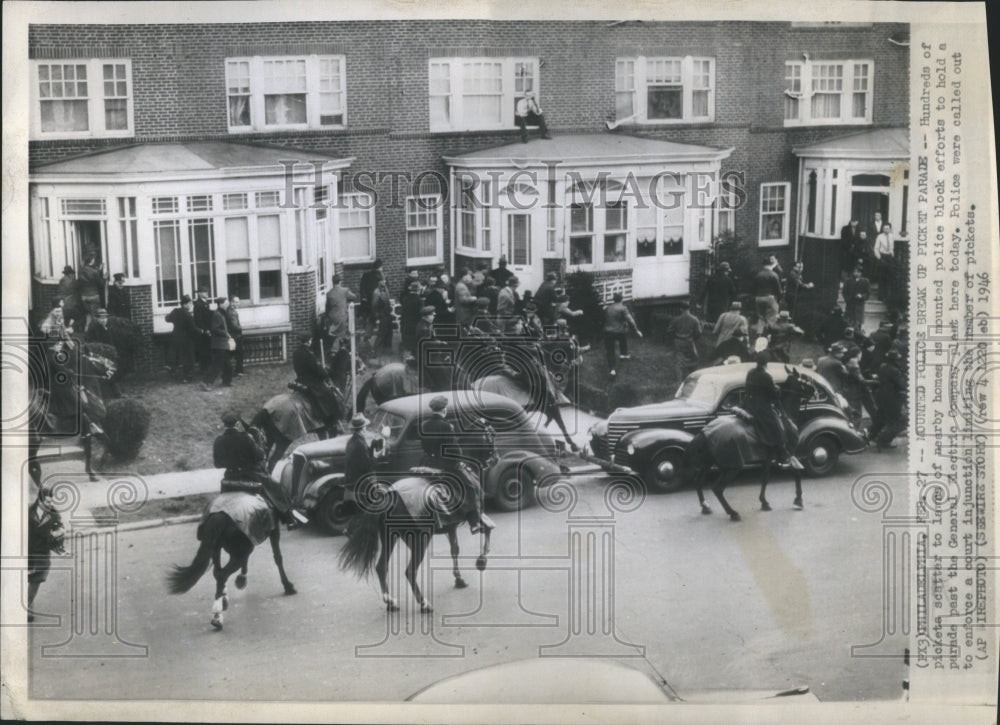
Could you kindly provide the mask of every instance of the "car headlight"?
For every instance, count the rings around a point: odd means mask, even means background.
[[[630,443],[626,446],[626,451],[629,456],[634,456],[636,450],[634,445]]]

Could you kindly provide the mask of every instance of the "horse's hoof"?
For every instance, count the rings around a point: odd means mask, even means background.
[[[298,593],[296,589],[293,585],[289,585],[284,588],[284,591],[285,595],[294,595]]]
[[[394,612],[399,611],[399,606],[394,602],[387,602],[386,607],[388,612]]]
[[[421,612],[425,614],[433,613],[433,609],[430,604],[424,602],[421,606]]]
[[[734,522],[739,522],[742,520],[740,514],[736,512],[730,514],[730,520]]]
[[[701,508],[701,514],[704,515],[708,515],[712,514],[712,511],[709,506],[705,505],[704,504]]]
[[[238,575],[235,579],[235,586],[239,589],[244,589],[247,584],[247,577],[243,575]]]
[[[800,498],[796,498],[793,503],[794,507],[799,510],[803,509],[804,505],[802,499]]]
[[[213,628],[217,631],[221,631],[223,628],[223,623],[221,618],[216,617],[212,617],[211,624]]]
[[[761,502],[761,510],[764,511],[771,511],[772,509],[768,502],[766,500]]]
[[[462,588],[467,588],[468,586],[467,582],[461,577],[456,577],[455,582],[455,588],[461,589]]]
[[[478,571],[483,572],[487,567],[487,562],[486,557],[482,556],[478,557],[475,564]]]

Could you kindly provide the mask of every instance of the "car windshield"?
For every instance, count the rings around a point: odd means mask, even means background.
[[[378,409],[375,412],[368,426],[369,431],[376,435],[383,436],[383,428],[388,427],[390,431],[388,438],[391,442],[397,439],[405,426],[406,420],[404,417],[395,414],[383,409]]]
[[[722,391],[722,384],[720,379],[704,375],[693,375],[686,378],[679,389],[675,399],[688,401],[694,403],[709,405],[714,405]]]

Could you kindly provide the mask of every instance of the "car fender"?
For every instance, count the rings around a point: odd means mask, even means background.
[[[804,454],[808,441],[818,434],[823,433],[830,433],[836,437],[845,453],[857,453],[866,448],[866,443],[857,430],[852,427],[846,420],[832,416],[814,418],[805,424],[799,431],[799,444],[796,452]]]
[[[628,445],[632,445],[636,452],[632,455],[626,455],[627,465],[634,470],[639,470],[660,450],[666,447],[685,449],[694,436],[689,431],[664,428],[646,428],[629,432],[620,439],[617,445],[617,450],[625,451]]]
[[[302,495],[301,504],[305,509],[313,509],[321,502],[329,490],[335,486],[345,486],[344,474],[343,472],[324,474],[308,484],[305,489]]]
[[[536,482],[552,483],[562,474],[557,464],[541,454],[523,450],[506,451],[497,463],[488,470],[484,478],[484,495],[489,498],[495,494],[500,481],[501,473],[510,465],[525,466]]]

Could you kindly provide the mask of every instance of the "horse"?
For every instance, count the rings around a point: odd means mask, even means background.
[[[405,362],[394,362],[382,366],[366,380],[358,392],[356,399],[356,409],[364,412],[369,395],[377,405],[397,398],[421,393],[438,392],[464,388],[468,377],[461,363],[456,360],[452,345],[441,339],[432,339],[422,343],[429,364],[421,365],[413,357]]]
[[[685,451],[684,468],[693,479],[703,515],[712,511],[705,501],[702,485],[709,468],[714,465],[718,470],[718,477],[712,491],[732,521],[741,521],[740,514],[731,507],[724,496],[724,490],[747,465],[762,464],[762,470],[759,500],[763,511],[771,510],[765,494],[773,458],[771,451],[761,444],[748,413],[735,408],[733,414],[720,416],[706,426],[694,436]],[[798,431],[793,421],[804,402],[812,398],[815,392],[815,386],[796,370],[785,367],[788,377],[778,387],[781,394],[782,421],[789,450],[794,450],[798,439]],[[803,506],[800,470],[793,466],[796,495],[793,506],[801,510]]]
[[[347,411],[343,394],[332,376],[342,369],[345,359],[348,370],[350,365],[348,351],[341,349],[331,362],[331,379],[335,381],[332,390],[338,409],[327,418],[323,418],[320,411],[316,410],[311,395],[304,388],[296,383],[289,383],[290,391],[277,394],[266,401],[251,421],[251,425],[262,432],[265,440],[265,449],[268,453],[268,469],[273,468],[274,464],[283,457],[292,442],[312,432],[322,438],[339,433],[339,422],[345,418]]]
[[[105,407],[101,393],[102,385],[114,375],[116,368],[113,360],[97,353],[97,348],[72,337],[64,337],[51,342],[44,350],[44,359],[39,355],[35,366],[44,373],[40,385],[32,378],[31,393],[29,401],[29,441],[28,450],[29,474],[37,485],[41,485],[41,466],[38,451],[47,438],[79,440],[86,471],[91,481],[98,480],[92,468],[92,441],[103,433],[101,426],[105,416]]]
[[[210,504],[197,530],[197,537],[201,543],[191,564],[185,567],[174,565],[167,577],[168,589],[171,594],[181,594],[190,590],[201,578],[211,562],[216,583],[215,597],[213,603],[211,624],[217,631],[223,628],[224,613],[229,607],[227,581],[234,572],[241,571],[235,580],[236,588],[246,588],[248,560],[255,547],[266,538],[270,540],[274,560],[286,595],[293,595],[298,592],[285,573],[280,546],[281,525],[275,512],[261,496],[245,492],[227,492],[219,495]],[[224,549],[229,556],[226,565],[221,565],[221,553]]]
[[[389,592],[386,580],[389,558],[396,542],[401,539],[410,549],[410,557],[405,571],[412,593],[424,613],[432,612],[431,604],[424,596],[416,579],[416,574],[425,556],[432,534],[445,534],[449,541],[455,588],[464,588],[468,586],[461,574],[458,561],[460,551],[457,536],[457,527],[464,521],[469,522],[471,532],[482,534],[482,548],[475,564],[479,571],[485,570],[491,534],[495,524],[482,510],[482,492],[472,468],[462,462],[463,480],[455,475],[421,467],[409,469],[413,476],[401,479],[389,486],[379,481],[360,488],[356,494],[358,510],[348,528],[348,540],[339,557],[341,570],[353,570],[358,577],[368,577],[374,569],[378,577],[383,600],[389,612],[400,608]],[[486,469],[497,462],[494,431],[486,424],[483,442],[489,446],[490,453],[483,465]]]

